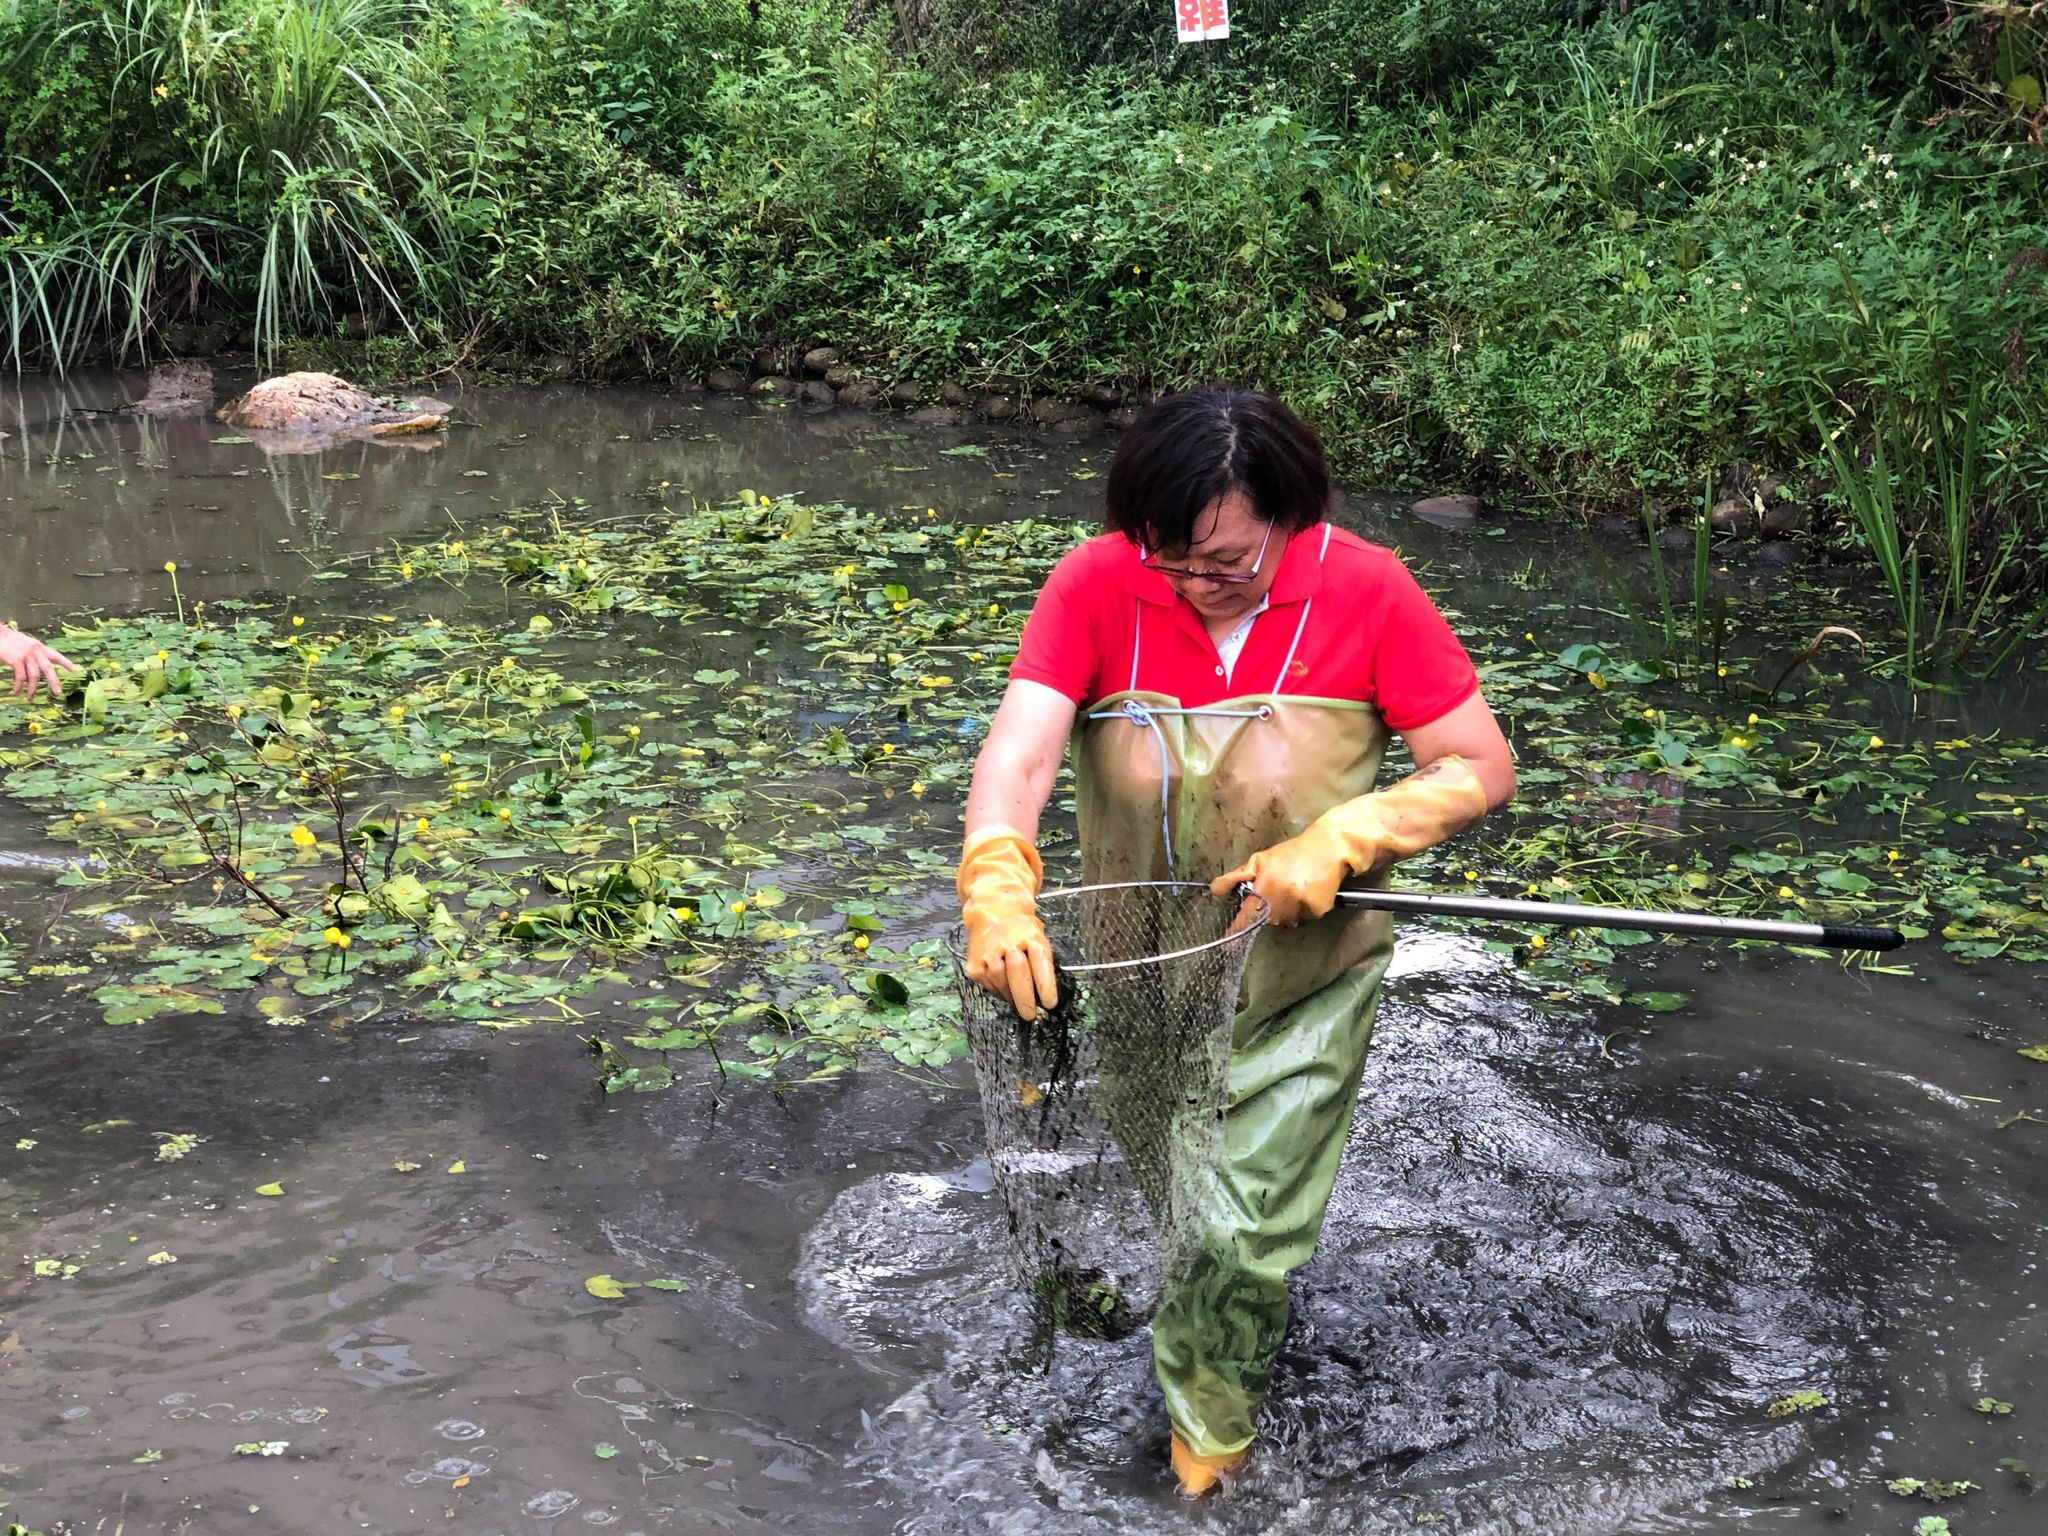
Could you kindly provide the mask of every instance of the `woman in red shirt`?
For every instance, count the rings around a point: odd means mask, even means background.
[[[1234,1024],[1217,1209],[1207,1216],[1192,1270],[1170,1278],[1153,1320],[1154,1360],[1172,1424],[1172,1463],[1185,1491],[1200,1494],[1243,1461],[1288,1317],[1285,1275],[1312,1255],[1348,1132],[1392,938],[1388,914],[1336,904],[1343,882],[1384,883],[1389,866],[1471,825],[1514,794],[1512,757],[1459,641],[1396,556],[1324,521],[1336,498],[1316,433],[1273,397],[1218,386],[1169,396],[1145,411],[1120,442],[1107,480],[1106,532],[1074,549],[1054,568],[1026,626],[1007,690],[975,767],[958,878],[970,976],[1029,1018],[1056,1001],[1052,952],[1034,908],[1042,873],[1034,838],[1064,751],[1074,747],[1084,877],[1092,882],[1211,878],[1219,896],[1248,884],[1270,907],[1271,924],[1254,944]],[[1418,770],[1384,789],[1373,788],[1389,733],[1401,736]]]

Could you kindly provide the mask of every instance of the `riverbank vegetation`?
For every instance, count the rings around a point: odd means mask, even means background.
[[[1798,501],[1832,495],[1842,538],[1886,555],[1863,512],[1879,511],[1934,593],[1960,568],[1967,588],[1933,624],[1952,627],[1987,586],[2015,587],[2042,570],[2048,457],[2039,353],[2048,340],[2042,88],[2048,21],[2037,4],[1845,0],[1741,6],[1582,0],[1240,0],[1229,44],[1176,48],[1164,0],[1054,0],[1023,13],[982,0],[161,0],[10,0],[0,12],[0,239],[11,363],[21,366],[242,344],[272,363],[358,337],[388,370],[550,358],[586,376],[687,378],[779,348],[832,344],[855,372],[1032,397],[1098,386],[1132,393],[1220,376],[1261,382],[1309,411],[1355,476],[1403,482],[1450,474],[1577,503],[1695,505],[1703,480],[1746,502],[1775,484]],[[1939,476],[1965,476],[1959,521]]]

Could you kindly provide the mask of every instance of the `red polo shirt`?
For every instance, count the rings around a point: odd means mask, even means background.
[[[1066,554],[1050,574],[1025,626],[1010,676],[1049,686],[1083,706],[1130,687],[1135,644],[1138,689],[1174,697],[1185,707],[1209,706],[1226,698],[1273,692],[1373,703],[1390,729],[1404,732],[1436,721],[1478,691],[1478,677],[1465,651],[1435,606],[1393,552],[1331,525],[1319,524],[1288,541],[1264,611],[1258,615],[1229,680],[1203,621],[1162,576],[1142,568],[1136,545],[1114,532],[1091,539]]]

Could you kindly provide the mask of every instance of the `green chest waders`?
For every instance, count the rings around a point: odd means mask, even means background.
[[[1386,913],[1341,907],[1322,920],[1259,935],[1239,993],[1213,1202],[1198,1233],[1174,1234],[1185,1259],[1168,1278],[1152,1323],[1156,1367],[1170,1419],[1199,1456],[1225,1455],[1249,1445],[1289,1314],[1285,1276],[1312,1256],[1348,1134],[1393,936]],[[1372,790],[1388,735],[1377,711],[1364,702],[1279,695],[1293,647],[1270,691],[1195,709],[1139,687],[1139,657],[1134,646],[1129,687],[1084,709],[1074,745],[1084,878],[1090,883],[1208,878],[1301,831],[1327,809]]]

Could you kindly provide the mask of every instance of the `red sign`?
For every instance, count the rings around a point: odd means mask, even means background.
[[[1229,37],[1228,0],[1175,0],[1175,8],[1178,40],[1185,44]]]

